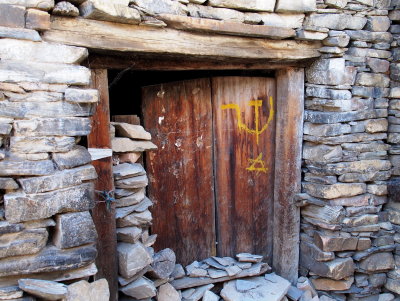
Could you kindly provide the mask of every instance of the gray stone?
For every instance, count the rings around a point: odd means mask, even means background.
[[[16,222],[33,220],[47,218],[52,216],[58,213],[65,212],[86,211],[92,209],[93,205],[93,195],[94,189],[92,183],[88,183],[76,186],[70,188],[62,189],[52,192],[36,194],[26,194],[21,192],[15,193],[9,193],[4,195],[4,199],[6,219],[11,222]]]
[[[135,243],[140,239],[142,232],[141,228],[135,227],[126,227],[124,228],[117,228],[116,232],[117,234],[117,240],[123,242],[130,243],[134,244]]]
[[[122,5],[118,3],[105,0],[88,0],[83,3],[79,6],[80,13],[82,17],[92,19],[113,22],[132,24],[139,24],[141,19],[139,11],[126,5]]]
[[[302,27],[303,22],[305,15],[303,14],[286,14],[266,13],[260,13],[261,18],[263,25],[280,27],[291,28],[295,29],[298,28]]]
[[[333,199],[343,197],[349,197],[358,195],[366,192],[366,185],[363,183],[338,183],[330,185],[325,185],[313,183],[303,183],[303,187],[304,191],[312,196],[319,198],[328,199]]]
[[[46,192],[69,187],[72,186],[82,184],[83,181],[97,179],[97,173],[92,165],[86,165],[73,169],[60,171],[53,174],[49,176],[36,177],[24,178],[19,178],[18,180],[25,193],[31,194],[36,193]]]
[[[321,233],[315,231],[314,238],[315,242],[318,247],[322,250],[326,252],[338,251],[355,250],[357,249],[358,238],[352,237],[347,233],[337,233],[340,235],[324,235]]]
[[[300,264],[307,268],[315,274],[323,277],[330,278],[335,280],[339,280],[353,275],[354,271],[354,264],[352,258],[338,258],[334,260],[326,262],[318,262],[313,259],[309,254],[301,253],[300,258]]]
[[[142,176],[138,176],[129,178],[122,179],[115,182],[115,186],[118,188],[126,188],[124,189],[139,188],[144,187],[148,185],[148,179],[146,175],[140,175]]]
[[[342,144],[346,143],[363,142],[388,139],[386,138],[388,137],[387,133],[372,133],[374,134],[366,133],[356,133],[352,134],[344,135],[333,137],[317,137],[309,135],[304,135],[304,140],[316,143],[320,143],[332,145]]]
[[[203,301],[219,301],[219,297],[211,291],[206,291],[203,296]]]
[[[306,76],[309,83],[316,84],[339,85],[352,84],[354,81],[355,71],[354,67],[349,66],[345,66],[345,60],[341,58],[333,58],[331,59],[321,59],[313,63],[310,67],[306,69]]]
[[[185,15],[187,14],[187,10],[186,6],[176,1],[164,0],[133,0],[129,1],[150,14],[168,14],[181,15]]]
[[[95,243],[97,238],[97,234],[96,229],[89,211],[83,212],[71,213],[56,215],[56,225],[55,232],[53,237],[53,241],[54,245],[61,249],[70,248],[82,245],[91,243]]]
[[[346,14],[314,14],[307,18],[304,24],[306,26],[312,26],[323,27],[335,30],[339,30],[350,29],[359,30],[363,28],[367,22],[367,19],[363,17],[353,16]]]
[[[311,12],[316,10],[316,2],[312,0],[300,0],[295,2],[288,0],[277,0],[277,2],[275,10],[277,13],[290,13],[307,12]]]
[[[14,179],[10,178],[0,178],[0,189],[9,190],[14,190],[19,188],[19,186],[15,181]]]
[[[53,246],[48,246],[38,254],[29,256],[19,257],[17,261],[13,258],[5,258],[0,260],[0,276],[19,275],[23,275],[35,273],[46,272],[61,271],[83,267],[94,261],[97,255],[96,247],[92,246],[85,246],[71,249],[61,250]]]
[[[28,255],[35,254],[42,250],[45,246],[47,242],[48,234],[47,229],[31,229],[29,230],[23,230],[22,232],[14,233],[7,233],[0,236],[0,258],[15,256]]]
[[[361,58],[367,57],[384,58],[388,58],[391,56],[391,52],[390,51],[374,49],[364,48],[350,47],[348,51],[346,53],[349,55],[356,57],[363,57]]]
[[[337,99],[351,99],[352,95],[350,91],[346,90],[341,90],[331,89],[327,86],[307,85],[306,91],[306,95],[312,97],[324,98]]]
[[[349,126],[351,125],[338,123],[339,124],[315,124],[308,122],[304,123],[304,134],[318,136],[335,136],[345,134],[347,134],[351,132],[351,127]]]
[[[384,87],[388,87],[390,82],[390,80],[387,76],[383,74],[365,73],[358,73],[357,76],[356,80],[356,84],[364,86]]]
[[[152,269],[150,272],[151,276],[157,279],[168,279],[169,277],[172,273],[174,271],[176,258],[175,254],[172,250],[167,248],[155,254],[153,258]]]
[[[52,11],[52,14],[55,15],[66,16],[71,17],[75,17],[79,16],[79,9],[75,6],[69,2],[65,1],[62,1],[57,3]]]
[[[133,191],[134,193],[124,197],[118,198],[117,197],[116,206],[117,208],[130,206],[135,205],[142,201],[145,197],[145,188],[141,188],[137,189],[134,189]]]
[[[36,8],[38,9],[47,11],[53,8],[54,6],[54,0],[2,0],[1,3],[8,4],[23,6],[27,7],[28,8]]]
[[[375,58],[367,58],[367,62],[368,66],[372,69],[373,72],[379,72],[384,73],[388,71],[389,69],[390,63],[386,60],[379,59]]]
[[[390,43],[392,40],[392,36],[390,33],[386,32],[372,32],[364,30],[359,30],[355,31],[347,30],[346,33],[352,38],[350,39],[354,40],[377,43]]]
[[[348,1],[349,0],[325,0],[325,4],[329,6],[330,7],[339,8],[343,8],[347,5]]]
[[[9,287],[4,287],[0,288],[0,300],[8,300],[21,298],[23,295],[23,291],[17,286],[7,286]]]
[[[8,101],[15,102],[52,102],[61,101],[63,98],[63,94],[59,92],[39,91],[27,92],[23,91],[23,92],[4,91],[4,95],[6,96]],[[7,85],[15,85],[13,84],[4,84]]]
[[[11,151],[15,152],[31,154],[33,153],[56,152],[68,152],[74,147],[75,143],[75,138],[73,137],[54,136],[42,137],[16,136],[13,136],[10,140],[10,147]]]
[[[52,281],[32,279],[20,279],[18,282],[20,288],[24,291],[35,296],[49,300],[59,300],[67,296],[67,286],[61,283],[56,282]]]
[[[368,21],[366,26],[365,29],[368,30],[376,32],[386,32],[389,28],[391,23],[389,17],[385,16],[370,16],[372,17],[368,17]]]
[[[31,82],[36,82],[40,81],[46,83],[80,85],[89,85],[90,81],[90,70],[85,67],[75,65],[56,63],[49,63],[6,60],[2,60],[0,63],[0,81],[9,82],[18,82],[22,81]]]
[[[362,269],[368,272],[375,272],[389,270],[394,268],[394,259],[392,254],[390,253],[375,253],[377,254],[373,254],[366,258],[360,261],[359,266]]]
[[[141,164],[137,163],[129,164],[131,163],[122,163],[124,164],[120,164],[113,166],[113,175],[115,180],[118,180],[131,177],[145,175],[146,172]]]
[[[65,90],[65,100],[69,102],[76,103],[97,103],[99,99],[99,94],[98,90],[94,89],[85,89],[69,88]]]
[[[344,210],[342,206],[324,206],[324,207],[313,205],[309,205],[302,209],[302,215],[305,216],[312,218],[317,219],[329,224],[336,224],[340,223],[344,216]]]
[[[88,56],[88,52],[86,48],[49,43],[45,42],[39,43],[29,41],[10,39],[3,39],[0,48],[0,56],[5,60],[26,60],[30,62],[55,63],[74,64],[78,64],[84,60]]]
[[[301,241],[300,248],[300,252],[304,252],[310,255],[314,260],[319,261],[329,261],[335,259],[335,254],[332,252],[325,252],[318,248],[315,244],[305,241]]]
[[[333,146],[323,145],[319,144],[305,143],[303,147],[303,158],[307,160],[318,162],[337,162],[341,160],[342,158],[342,148],[339,146]]]
[[[144,140],[151,140],[151,134],[145,130],[142,126],[125,123],[122,123],[114,122],[111,124],[115,126],[117,136],[121,137],[125,137],[133,139]]]
[[[275,7],[275,0],[262,1],[256,0],[209,0],[208,4],[212,6],[219,7],[229,8],[241,10],[256,11],[260,11],[273,12]]]
[[[55,135],[66,136],[85,136],[90,133],[91,127],[90,120],[86,118],[64,117],[66,118],[38,118],[27,120],[14,120],[14,132],[16,135],[31,136],[51,136]]]
[[[167,283],[160,286],[157,293],[157,300],[160,301],[181,301],[181,298],[179,293],[178,292],[171,284]]]
[[[44,160],[34,161],[22,160],[6,158],[6,159],[0,161],[0,176],[25,175],[23,176],[43,175],[47,175],[52,174],[55,170],[54,163],[50,160]]]
[[[78,145],[75,145],[73,149],[68,152],[61,153],[57,153],[53,154],[53,159],[57,165],[60,169],[66,169],[75,167],[87,164],[91,162],[92,160],[90,154],[86,148],[82,146]]]
[[[0,116],[5,117],[20,118],[39,117],[44,118],[48,117],[52,118],[59,117],[69,117],[90,116],[92,113],[92,106],[88,104],[76,104],[65,102],[40,102],[42,103],[32,102],[19,103],[3,101],[0,104]]]
[[[8,38],[25,40],[36,41],[40,41],[42,40],[38,32],[34,30],[22,28],[13,28],[0,26],[0,37],[3,38]]]
[[[182,292],[182,294],[183,300],[188,301],[197,301],[201,299],[204,295],[206,291],[210,290],[215,285],[211,284],[207,284],[209,285],[205,285],[197,287],[193,290],[193,291],[189,289]]]
[[[280,301],[286,294],[290,286],[290,282],[281,277],[278,276],[274,273],[270,274],[266,274],[265,277],[258,277],[248,278],[247,281],[254,283],[256,287],[245,292],[241,292],[237,290],[237,284],[236,282],[241,280],[234,280],[224,283],[224,286],[221,292],[221,296],[227,301],[244,300],[256,300],[260,301],[264,300],[275,301]]]
[[[150,298],[156,296],[157,292],[157,291],[152,281],[151,281],[144,277],[142,277],[128,285],[121,288],[120,289],[124,294],[132,297],[138,300],[139,299],[143,299]]]
[[[124,243],[119,243],[117,247],[118,252],[119,266],[119,272],[123,277],[128,278],[132,277],[144,268],[152,263],[153,260],[151,255],[147,249],[143,245],[139,243],[132,244]]]
[[[313,285],[316,290],[329,291],[344,291],[350,289],[350,288],[354,281],[354,277],[349,277],[342,280],[335,280],[324,278],[312,278],[311,281]]]
[[[210,6],[206,6],[193,4],[188,4],[187,8],[190,16],[200,18],[214,19],[219,20],[234,21],[243,22],[245,18],[244,13],[235,10],[224,8],[215,8]]]
[[[20,6],[10,5],[0,3],[0,26],[15,28],[24,28],[25,26],[25,8]]]

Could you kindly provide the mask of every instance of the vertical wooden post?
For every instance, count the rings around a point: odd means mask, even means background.
[[[274,201],[274,233],[273,266],[274,270],[282,276],[295,283],[298,277],[299,251],[300,215],[299,209],[294,205],[294,196],[301,191],[301,160],[303,128],[304,96],[304,69],[296,68],[289,68],[277,71],[277,114],[276,137],[276,155],[275,176]]]
[[[100,195],[96,193],[97,200],[102,202],[98,202],[92,212],[93,218],[98,235],[98,241],[97,245],[98,251],[96,262],[99,271],[95,279],[106,278],[108,282],[110,290],[110,301],[114,301],[118,300],[118,267],[116,245],[117,247],[116,232],[115,208],[112,204],[109,209]],[[111,148],[111,142],[109,133],[110,119],[107,69],[96,69],[92,71],[92,88],[98,89],[100,98],[95,113],[92,118],[92,130],[88,138],[88,144],[89,148]],[[95,184],[96,191],[110,191],[114,190],[112,168],[112,157],[95,160],[93,164],[98,174],[98,178]]]

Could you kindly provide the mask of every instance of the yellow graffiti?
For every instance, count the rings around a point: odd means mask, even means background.
[[[248,159],[250,164],[250,166],[246,168],[246,170],[251,171],[262,172],[267,173],[268,168],[265,167],[263,159],[263,153],[260,153],[258,157],[255,159]]]
[[[262,107],[263,101],[261,100],[253,100],[249,101],[249,106],[255,106],[255,129],[251,129],[246,126],[242,120],[242,116],[240,106],[237,104],[231,104],[221,105],[221,110],[230,109],[235,109],[238,122],[238,126],[239,130],[243,130],[248,133],[256,135],[256,139],[257,145],[259,142],[259,137],[268,127],[271,121],[273,120],[275,112],[274,109],[273,98],[271,95],[269,98],[269,104],[270,110],[268,119],[266,124],[260,129],[259,126],[259,108]]]

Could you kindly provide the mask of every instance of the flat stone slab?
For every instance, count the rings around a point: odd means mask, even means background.
[[[280,301],[285,296],[288,291],[290,287],[290,282],[283,278],[273,273],[271,274],[266,274],[265,277],[259,277],[247,278],[244,280],[236,280],[230,281],[224,284],[224,288],[222,289],[221,294],[225,301],[236,301],[240,300],[253,301]]]
[[[20,279],[18,282],[20,288],[26,292],[35,296],[49,300],[58,300],[64,298],[67,294],[67,286],[61,283],[56,282],[52,281],[32,279]]]
[[[146,173],[142,165],[137,163],[132,163],[134,164],[128,163],[122,163],[124,164],[119,164],[115,166],[113,166],[113,172],[114,180],[118,180],[130,177],[143,175],[146,174]]]
[[[113,122],[112,125],[114,125],[116,130],[116,134],[120,137],[124,137],[141,140],[151,140],[151,134],[145,130],[142,126],[125,123]]]

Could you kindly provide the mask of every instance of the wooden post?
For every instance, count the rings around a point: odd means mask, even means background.
[[[96,192],[96,197],[98,202],[92,212],[93,218],[98,235],[98,243],[97,241],[98,254],[96,264],[99,271],[96,275],[96,279],[106,278],[108,282],[110,290],[110,301],[114,301],[118,300],[118,271],[116,230],[115,209],[114,204],[108,208],[102,197]],[[109,133],[110,119],[107,69],[94,69],[92,72],[92,88],[98,89],[100,97],[95,113],[92,118],[92,130],[88,138],[88,148],[111,148],[111,142]],[[114,191],[112,168],[112,157],[106,157],[92,162],[98,174],[98,178],[95,184],[96,191]]]
[[[301,161],[303,126],[304,96],[304,69],[296,68],[281,69],[277,73],[277,114],[276,137],[276,155],[275,176],[274,201],[274,233],[273,266],[274,270],[280,275],[295,283],[298,277],[299,252],[300,213],[294,202],[294,196],[301,191]]]

